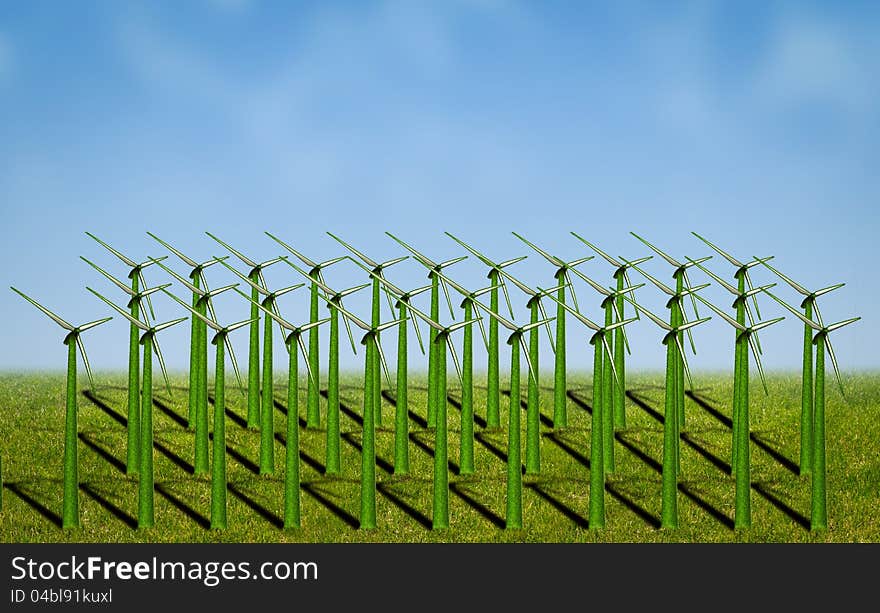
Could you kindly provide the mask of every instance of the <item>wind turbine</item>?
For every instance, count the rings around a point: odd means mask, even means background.
[[[523,337],[524,333],[549,323],[553,318],[541,320],[520,326],[501,316],[488,306],[472,298],[475,305],[511,332],[507,340],[511,348],[510,401],[508,416],[507,480],[505,525],[506,529],[522,529],[522,478],[520,414],[521,410],[520,389],[520,349],[522,348],[528,366],[529,378],[536,380],[535,371],[532,364],[529,349]]]
[[[815,531],[827,529],[826,461],[825,420],[825,352],[827,347],[841,392],[843,392],[838,363],[828,336],[832,332],[861,319],[861,317],[855,317],[827,325],[813,321],[765,289],[764,291],[816,332],[812,341],[816,346],[815,401],[813,420],[813,445],[811,479],[811,530]]]
[[[128,385],[127,410],[127,423],[128,445],[126,468],[127,474],[136,474],[138,469],[137,463],[139,456],[137,445],[139,434],[140,392],[140,367],[139,330],[133,323],[129,328]],[[125,264],[129,270],[127,274],[130,281],[129,296],[140,294],[140,287],[147,287],[143,274],[143,269],[148,267],[154,263],[152,259],[139,263],[129,258],[90,232],[84,233],[91,238]],[[142,310],[139,299],[136,303],[131,303],[130,315],[138,320],[148,321],[146,311]],[[147,295],[146,301],[149,308],[150,316],[154,316],[151,298]],[[163,260],[168,256],[163,256],[158,260]]]
[[[618,384],[612,389],[613,407],[613,420],[615,428],[622,429],[626,427],[626,377],[625,352],[630,354],[630,350],[624,327],[615,329],[612,346],[614,353],[614,362],[618,377]],[[627,287],[632,287],[628,273],[630,265],[625,262],[613,257],[579,235],[572,231],[571,234],[598,254],[615,269],[612,276],[615,281],[616,295],[615,305],[618,318],[622,319],[625,315],[625,305],[623,297],[623,290]],[[631,263],[638,265],[653,258],[653,256],[646,256],[635,260]],[[635,317],[639,318],[638,311],[635,311]]]
[[[464,260],[468,256],[461,256],[442,262],[435,262],[399,238],[389,232],[385,232],[388,236],[413,255],[414,259],[428,270],[428,277],[431,281],[430,314],[433,321],[440,321],[439,310],[439,291],[441,284],[443,289],[451,316],[454,320],[454,313],[446,282],[441,280],[438,275],[441,270]],[[437,379],[438,375],[436,367],[437,360],[435,339],[437,330],[429,326],[428,353],[429,362],[428,371],[427,420],[428,428],[435,428],[436,408],[440,402],[445,402],[445,398],[440,398],[437,392]]]
[[[608,465],[604,458],[607,451],[613,451],[608,442],[613,446],[613,434],[609,437],[612,426],[612,420],[605,416],[612,408],[613,399],[606,391],[605,379],[608,368],[617,377],[616,367],[613,362],[614,357],[609,341],[609,333],[626,325],[637,318],[623,319],[600,326],[566,304],[563,308],[594,333],[589,341],[594,347],[592,416],[590,459],[590,496],[588,526],[592,529],[599,529],[605,527],[605,510],[604,499],[605,479]]]
[[[139,341],[143,348],[143,383],[141,400],[140,433],[139,449],[140,455],[138,478],[138,528],[149,528],[154,526],[154,494],[152,392],[152,359],[154,347],[159,362],[167,391],[171,393],[164,359],[155,334],[188,319],[183,317],[160,324],[150,325],[139,320],[88,286],[88,291],[95,295],[143,332]],[[164,290],[167,284],[160,289]]]
[[[632,232],[631,234],[651,249],[669,264],[675,267],[672,276],[675,281],[675,294],[681,293],[685,289],[690,290],[692,286],[688,276],[688,268],[709,260],[712,256],[707,256],[694,261],[680,262],[639,236]],[[678,399],[679,419],[680,426],[684,428],[685,420],[684,381],[683,364],[679,362],[673,375],[680,392],[676,395]],[[671,308],[671,325],[675,327],[688,321],[682,300],[676,300]],[[692,334],[688,329],[687,333],[692,352],[696,355],[696,350]],[[699,318],[696,299],[691,295],[691,300],[695,317]],[[631,265],[644,275],[645,273],[635,265]]]
[[[307,428],[318,428],[320,424],[320,404],[319,400],[320,390],[320,377],[319,350],[320,340],[318,327],[314,326],[309,329],[309,366],[314,375],[307,380]],[[312,280],[310,288],[310,324],[319,320],[318,282],[325,283],[322,270],[334,264],[346,260],[349,256],[340,256],[319,263],[312,260],[299,252],[290,245],[269,232],[264,233],[300,260],[309,270],[307,277]],[[352,350],[356,354],[355,344],[349,322],[346,318],[344,321]],[[328,401],[331,394],[338,393],[338,385],[335,393],[331,385],[328,389]],[[331,342],[331,352],[334,346],[338,349],[338,342]],[[338,418],[338,395],[336,402],[337,409],[336,414]],[[331,334],[333,329],[333,325],[331,320]],[[335,363],[331,356],[331,364]]]
[[[603,452],[604,472],[608,474],[615,472],[614,431],[618,426],[613,413],[616,406],[614,402],[617,391],[622,393],[624,384],[620,379],[615,359],[618,355],[614,353],[612,357],[602,361],[602,373],[601,382],[603,398],[605,402],[607,410],[602,411]],[[616,290],[606,288],[578,270],[573,268],[572,272],[585,281],[603,297],[600,305],[604,312],[604,326],[610,330],[609,326],[616,322],[623,321],[622,310],[618,310],[618,302],[624,294],[633,292],[645,284],[640,284]],[[614,339],[624,326],[614,327],[614,336],[608,336],[609,349],[613,352],[617,345],[612,344]],[[626,343],[626,336],[624,332],[622,337]]]
[[[500,405],[498,321],[492,317],[489,322],[489,339],[487,381],[487,428],[492,429],[500,428]],[[481,261],[484,265],[489,267],[488,277],[490,286],[500,286],[504,294],[511,320],[515,318],[504,278],[500,274],[503,269],[527,258],[527,256],[522,256],[502,262],[496,263],[479,253],[472,247],[446,231],[445,234]],[[499,313],[499,300],[497,287],[490,293],[490,305],[494,312]]]
[[[268,320],[275,320],[286,335],[285,342],[288,351],[287,418],[287,426],[285,444],[284,517],[284,529],[301,528],[300,499],[299,439],[298,416],[299,412],[298,389],[298,365],[297,344],[302,353],[310,380],[314,375],[309,365],[309,357],[302,337],[302,333],[332,320],[327,318],[297,326],[282,318],[276,306],[267,308],[265,302],[258,307],[266,314]],[[240,292],[245,297],[249,299],[244,293]]]
[[[474,457],[474,418],[473,395],[473,336],[471,327],[466,327],[464,331],[462,365],[461,425],[459,475],[466,475],[474,474],[475,470]],[[474,314],[478,312],[477,308],[474,302],[476,298],[497,288],[497,286],[489,286],[471,292],[439,271],[437,275],[447,284],[464,296],[460,305],[464,311],[463,321],[467,321],[474,318]],[[487,337],[482,322],[482,318],[477,318],[483,340],[484,345],[488,351]]]
[[[802,372],[802,401],[800,425],[800,475],[810,474],[812,463],[813,436],[812,429],[814,417],[813,400],[813,328],[805,322],[804,331]],[[824,325],[817,301],[818,297],[844,286],[844,282],[816,290],[811,292],[767,263],[761,263],[774,273],[804,297],[800,305],[804,312],[805,317],[812,320],[814,311],[816,320],[820,326]],[[829,340],[827,341],[829,353],[834,352]]]
[[[749,440],[750,436],[749,413],[749,349],[751,349],[758,369],[765,394],[768,393],[763,367],[760,360],[760,352],[757,345],[757,331],[783,320],[784,316],[762,322],[753,322],[746,326],[728,315],[701,296],[695,295],[698,299],[721,317],[737,331],[735,347],[737,365],[734,370],[734,389],[737,396],[733,413],[734,417],[735,450],[733,466],[736,480],[735,495],[735,528],[747,528],[751,526],[750,502],[751,483],[750,478]],[[752,289],[738,297],[735,306],[741,308],[738,303],[752,296],[757,292],[765,291],[775,284]]]
[[[408,396],[407,392],[408,374],[408,355],[407,326],[398,326],[397,376],[397,385],[395,423],[395,452],[394,475],[404,475],[409,473],[408,436]],[[403,290],[371,270],[369,274],[379,281],[385,291],[393,295],[400,319],[406,319],[412,297],[431,289],[431,284],[408,291]],[[424,349],[419,328],[414,317],[412,321],[422,354],[424,355]]]
[[[94,388],[93,377],[83,343],[80,337],[82,332],[113,319],[108,317],[86,323],[79,326],[73,326],[14,287],[9,287],[15,292],[46,315],[67,332],[62,343],[68,346],[68,354],[66,388],[66,404],[63,469],[62,529],[78,528],[80,524],[79,515],[78,494],[77,415],[77,363],[76,352],[78,346],[92,388]]]
[[[207,370],[207,326],[199,319],[194,314],[191,318],[190,341],[189,395],[188,427],[194,428],[200,412],[207,412],[206,374]],[[190,258],[174,247],[151,232],[147,232],[148,235],[176,256],[186,265],[190,267],[189,277],[193,286],[201,291],[192,293],[192,302],[193,308],[198,308],[203,315],[207,315],[206,305],[202,302],[200,307],[200,297],[209,290],[204,272],[205,269],[217,263],[216,257],[201,263]],[[225,256],[220,260],[225,260],[229,256]],[[204,372],[205,380],[201,379]],[[206,466],[203,472],[207,472]]]
[[[196,314],[209,327],[215,332],[211,342],[215,347],[215,377],[211,481],[211,508],[210,525],[211,529],[227,529],[227,487],[226,464],[225,419],[225,346],[229,333],[253,322],[250,318],[223,327],[211,318],[202,315],[185,302],[166,290],[162,290],[169,296],[190,312]]]
[[[284,261],[309,280],[313,287],[321,289],[326,295],[321,297],[327,300],[330,313],[330,338],[328,372],[326,448],[325,473],[329,475],[338,475],[341,471],[341,457],[339,383],[339,346],[338,311],[337,306],[342,306],[342,298],[369,286],[369,283],[360,285],[337,292],[329,287],[321,278],[307,273],[291,262],[285,257]],[[309,368],[310,372],[314,371],[312,377],[317,380],[318,368],[312,368],[311,352],[309,358]],[[348,319],[344,319],[347,328],[350,326]],[[311,338],[311,332],[315,330],[314,326],[309,329]],[[352,344],[353,353],[356,353],[354,344]],[[311,377],[309,383],[310,387],[312,383]]]
[[[554,371],[554,405],[553,422],[554,428],[563,428],[567,426],[566,393],[567,388],[566,375],[566,342],[565,327],[566,321],[565,310],[562,304],[558,304],[556,316],[556,345]],[[567,262],[541,249],[514,231],[514,235],[556,267],[554,278],[560,286],[557,295],[557,301],[565,304],[567,286],[576,310],[580,311],[571,279],[569,269],[591,260],[594,256],[590,256]]]
[[[199,369],[198,378],[198,401],[195,424],[194,459],[194,475],[208,474],[209,469],[209,450],[207,370],[208,363],[207,352],[207,325],[204,321],[209,317],[212,321],[217,322],[216,313],[212,301],[214,297],[237,286],[233,284],[209,290],[204,282],[197,286],[156,260],[157,265],[167,272],[194,295],[198,297],[190,311],[196,310],[200,328],[204,328],[204,334],[200,331],[198,337]],[[239,389],[242,389],[241,376],[231,341],[224,336],[225,345],[231,360]]]
[[[260,371],[259,348],[259,309],[253,304],[259,300],[259,293],[252,286],[251,295],[252,300],[250,316],[251,320],[249,338],[248,379],[247,402],[247,428],[257,430],[260,426]],[[259,263],[249,258],[209,232],[205,233],[229,251],[250,268],[248,276],[252,282],[266,288],[267,286],[262,271],[267,267],[280,261],[280,257],[273,258],[263,262]]]
[[[661,528],[678,528],[677,497],[679,466],[680,413],[678,399],[679,388],[677,374],[680,364],[690,382],[691,378],[681,336],[682,332],[711,319],[710,317],[670,325],[628,297],[624,296],[625,300],[650,319],[665,332],[662,342],[666,347],[666,367],[664,417],[664,443],[663,447]],[[698,291],[701,287],[678,291],[669,301],[670,309],[674,300],[682,300],[685,295]]]
[[[741,334],[738,327],[735,337],[733,402],[732,407],[732,425],[731,466],[735,472],[737,465],[737,454],[740,448],[737,443],[739,436],[738,432],[740,421],[737,412],[743,403],[744,393],[742,386],[743,357],[746,352],[745,345],[747,341],[745,336]],[[697,263],[696,266],[730,293],[736,297],[732,306],[736,311],[736,319],[738,326],[744,327],[747,316],[750,326],[754,326],[756,322],[752,315],[748,305],[748,298],[755,298],[757,293],[761,292],[761,288],[746,290],[744,275],[740,274],[737,288],[723,280],[701,264]],[[759,353],[761,349],[756,331],[754,337],[755,346]],[[776,284],[763,286],[768,289]]]
[[[140,433],[140,399],[136,404],[137,409],[127,415],[127,440],[126,473],[130,475],[136,475],[139,469],[140,453],[138,448]],[[87,263],[131,297],[127,306],[131,309],[131,313],[137,313],[136,319],[143,315],[143,322],[149,325],[149,320],[145,311],[140,308],[141,301],[153,293],[170,285],[168,284],[158,286],[133,293],[129,286],[81,255],[80,258]],[[139,398],[140,392],[140,373],[138,349],[139,337],[137,331],[139,327],[132,324],[135,328],[134,336],[130,337],[129,362],[138,366],[134,372],[129,372],[128,388],[130,395],[132,389]],[[135,355],[133,361],[131,357],[132,348]]]
[[[529,332],[529,357],[533,375],[528,379],[527,392],[526,458],[526,474],[540,474],[540,447],[539,362],[538,327],[532,327]],[[530,323],[535,323],[541,318],[547,322],[546,327],[552,350],[555,350],[548,317],[541,299],[550,292],[557,292],[565,288],[565,284],[546,291],[535,291],[511,275],[506,271],[502,270],[500,274],[515,285],[528,296],[526,305],[530,312]]]
[[[264,317],[264,333],[262,381],[262,403],[260,415],[260,475],[274,474],[274,395],[273,372],[273,348],[272,317]],[[258,305],[271,312],[277,312],[276,299],[281,296],[302,287],[304,283],[297,284],[279,289],[271,292],[257,283],[252,282],[248,277],[240,273],[232,267],[223,262],[221,263],[262,297],[262,302]],[[250,302],[251,297],[236,289],[237,292]]]
[[[406,302],[405,307],[436,331],[434,342],[440,346],[437,350],[438,395],[444,400],[437,405],[434,452],[432,529],[449,528],[448,491],[448,483],[447,406],[447,378],[446,345],[451,352],[459,379],[462,380],[461,369],[450,334],[454,331],[472,324],[478,319],[472,319],[445,326],[432,319],[426,314]]]
[[[378,326],[380,319],[380,288],[378,278],[384,276],[383,271],[393,265],[408,259],[408,255],[391,259],[381,263],[373,260],[334,234],[327,232],[328,235],[347,249],[368,266],[375,275],[371,275],[372,287],[372,297],[371,320],[372,326]],[[381,379],[377,378],[373,385],[376,426],[381,427],[382,423],[381,405]],[[394,310],[391,299],[386,296],[392,314]]]
[[[398,319],[374,326],[365,322],[337,303],[332,307],[339,311],[358,327],[365,331],[361,341],[366,347],[364,375],[364,400],[362,453],[360,529],[376,529],[376,492],[375,469],[376,465],[375,442],[375,421],[374,412],[377,408],[375,402],[374,387],[380,376],[379,367],[380,359],[387,375],[387,364],[377,337],[384,330],[406,321]]]

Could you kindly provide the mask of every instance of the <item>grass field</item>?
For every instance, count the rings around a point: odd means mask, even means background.
[[[61,373],[0,374],[0,451],[3,461],[3,509],[0,513],[0,542],[265,542],[454,541],[458,542],[727,541],[880,541],[880,375],[871,372],[846,376],[847,402],[835,387],[828,385],[828,532],[814,534],[808,530],[810,478],[798,476],[800,375],[773,374],[769,378],[770,396],[752,392],[752,530],[733,531],[734,482],[729,473],[731,380],[727,374],[695,373],[695,392],[686,400],[687,418],[681,441],[682,481],[679,488],[680,529],[659,531],[663,384],[662,374],[629,374],[628,427],[615,440],[617,471],[607,479],[606,530],[589,532],[586,521],[589,495],[590,376],[570,376],[569,428],[555,433],[551,430],[552,388],[542,388],[541,476],[524,478],[524,530],[504,531],[506,430],[484,431],[485,387],[474,392],[477,417],[476,476],[457,477],[459,418],[457,389],[449,393],[450,530],[430,531],[433,433],[425,428],[426,396],[424,380],[414,380],[410,390],[411,478],[392,476],[394,395],[384,393],[382,428],[377,431],[378,530],[358,531],[361,386],[357,375],[344,376],[340,392],[343,405],[343,475],[337,479],[323,476],[325,430],[301,430],[302,530],[281,530],[286,389],[283,376],[276,378],[276,476],[258,476],[259,433],[244,429],[245,396],[237,390],[227,390],[228,426],[229,529],[209,531],[210,480],[192,475],[193,435],[185,427],[187,395],[184,376],[175,376],[173,399],[158,385],[155,394],[156,528],[136,531],[137,481],[125,475],[125,375],[97,374],[95,395],[83,389],[79,396],[79,468],[82,529],[66,532],[60,529],[64,385]],[[305,385],[301,385],[300,422],[305,423]],[[502,424],[506,424],[507,397],[502,398]]]

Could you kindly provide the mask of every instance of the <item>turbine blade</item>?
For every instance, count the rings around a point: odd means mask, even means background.
[[[158,332],[173,326],[181,322],[185,321],[189,319],[188,317],[181,317],[161,324],[152,326],[151,329],[154,335]]]
[[[564,274],[564,278],[568,286],[568,291],[572,298],[575,310],[579,311],[579,307],[574,285],[571,279],[568,268]]]
[[[503,275],[499,275],[498,278],[500,282],[501,288],[512,319],[515,319],[509,294],[507,286],[505,281]]]
[[[240,321],[224,327],[224,330],[228,333],[240,328],[246,325],[248,325],[258,320],[258,318],[253,319],[248,319]]]
[[[759,330],[779,322],[785,319],[785,317],[778,317],[773,319],[761,322],[751,326],[749,329],[752,334]]]
[[[267,231],[264,233],[296,257],[307,266],[313,269],[319,266],[318,264],[297,251],[292,246]]]
[[[75,341],[79,350],[81,354],[90,384],[90,388],[94,391],[95,386],[92,372],[88,358],[85,349],[84,344],[81,339],[79,334],[75,334]]]
[[[207,307],[212,317],[206,317],[173,294],[163,289],[162,291],[169,296],[188,311],[204,322],[213,329],[218,332],[223,328],[216,323],[216,317],[210,300],[207,301]],[[142,329],[149,329],[139,322],[136,325]],[[128,319],[134,323],[134,319],[129,316]]]
[[[759,319],[762,317],[760,311],[756,295],[752,295],[753,305],[754,303],[756,317]],[[744,274],[747,286],[749,290],[753,290],[754,286],[751,280],[749,273],[747,269]]]
[[[96,327],[113,319],[114,318],[109,316],[93,321],[89,322],[77,327],[78,332],[81,333],[91,328]]]
[[[151,232],[147,231],[146,234],[152,238],[184,262],[184,263],[192,268],[196,268],[200,265],[193,260],[184,255],[184,254]]]
[[[144,294],[150,313],[150,317],[155,320],[155,314],[150,295],[148,294]],[[140,283],[140,287],[147,287],[146,281],[140,268],[137,273]]]
[[[500,269],[506,268],[523,260],[527,259],[528,255],[522,255],[524,256],[519,256],[505,261],[497,264],[495,268]]]
[[[576,269],[570,269],[570,271],[586,282],[596,291],[604,296],[608,296],[612,293],[595,281],[580,271]]]
[[[404,261],[410,257],[405,255],[406,256],[400,256],[383,262],[378,266],[383,270],[392,266],[396,264]]]
[[[335,302],[331,299],[319,293],[319,297],[343,314],[345,318],[349,319],[359,327],[366,331],[371,331],[371,326],[353,314],[342,306],[341,301]]]
[[[695,232],[692,232],[692,234],[724,258],[735,267],[739,268],[744,266],[744,264],[736,259],[731,255],[722,250],[722,249],[702,236]]]
[[[252,281],[249,276],[243,274],[227,263],[215,257],[215,261],[223,265],[223,266],[248,285],[262,295],[268,295],[268,290],[258,283]]]
[[[404,325],[407,318],[401,318],[381,324],[374,329],[377,334],[396,325],[403,323]]]
[[[846,397],[845,396],[844,388],[843,387],[838,364],[835,353],[831,344],[829,336],[826,333],[825,342],[826,348],[828,349],[828,353],[831,360],[837,382],[842,396]]]
[[[740,331],[745,331],[748,329],[730,316],[701,296],[697,295],[698,299],[711,309],[729,324]]]
[[[694,265],[705,273],[713,280],[729,292],[736,296],[739,295],[738,289],[714,273],[706,267],[687,256],[686,260]]]
[[[615,382],[618,387],[620,383],[619,377],[614,362],[614,356],[605,334],[603,332],[602,337],[602,342],[609,361]]]
[[[453,343],[451,338],[447,333],[446,338],[447,344],[452,356],[453,361],[460,384],[463,388],[463,380],[461,368],[457,354]]]
[[[765,395],[769,395],[765,374],[760,358],[760,352],[757,347],[751,334],[747,334],[750,348],[755,359],[755,362],[757,366]],[[746,373],[747,377],[748,373]]]
[[[149,329],[147,325],[136,318],[131,316],[131,314],[118,306],[91,288],[86,286],[86,289],[96,296],[116,311],[131,323],[140,329],[145,331]]]
[[[834,285],[823,288],[813,293],[814,298],[830,292],[846,285],[845,283],[839,283]]]
[[[129,295],[134,296],[135,294],[129,286],[128,284],[124,283],[94,263],[80,255],[80,259],[87,263],[109,280]]]
[[[500,323],[506,328],[513,331],[517,330],[516,324],[506,319],[490,309],[489,307],[472,297],[471,296],[471,301],[491,317]]]
[[[136,262],[128,258],[118,251],[106,243],[102,241],[93,234],[89,232],[85,232],[85,234],[97,242],[113,254],[124,263],[131,268],[135,268],[138,266]]]
[[[597,331],[602,327],[595,323],[579,312],[574,309],[570,306],[562,302],[551,294],[546,294],[549,298],[564,308],[563,309],[570,313],[583,324],[592,330]],[[539,287],[538,290],[543,291]]]
[[[429,269],[435,268],[438,264],[431,260],[400,239],[389,232],[384,233],[391,238],[401,246],[412,254],[416,260],[420,262],[424,266]]]
[[[476,257],[487,266],[492,267],[496,267],[495,263],[490,260],[486,257],[478,252],[472,247],[462,241],[450,233],[446,232],[444,233],[452,239],[462,247]]]
[[[484,344],[485,349],[488,351],[489,346],[486,331],[484,325],[482,321],[482,316],[477,319],[478,324]],[[475,315],[477,310],[475,306]]]
[[[195,286],[187,280],[155,258],[150,258],[150,261],[154,263],[167,272],[176,280],[192,292],[199,296],[203,296],[205,291]]]
[[[159,361],[160,367],[165,385],[167,391],[170,397],[173,397],[173,393],[170,385],[165,362],[159,343],[154,330],[154,333],[152,337],[152,342],[155,353]]]
[[[544,306],[539,297],[538,300],[538,307],[542,318],[547,321],[546,328],[551,348],[551,349],[555,354],[556,350],[552,332],[550,327],[548,315]]]
[[[360,285],[348,288],[342,291],[335,294],[335,297],[340,299],[345,296],[352,294],[365,288],[370,286],[370,283],[365,283]]]
[[[274,305],[274,300],[283,295],[293,291],[302,287],[306,284],[300,283],[290,286],[271,292],[270,295],[273,299],[273,303]]]
[[[666,322],[649,311],[645,308],[638,304],[633,300],[625,295],[622,295],[623,299],[631,304],[635,309],[637,313],[640,312],[644,314],[656,324],[665,330],[670,331],[672,330],[671,326]]]
[[[795,315],[796,317],[815,330],[820,330],[823,328],[815,322],[805,316],[770,292],[765,289],[763,291],[780,304]]]
[[[770,270],[793,288],[797,292],[805,296],[809,296],[810,292],[805,288],[797,283],[793,280],[782,273],[771,265],[767,264],[766,259],[759,262]]]
[[[469,257],[465,255],[463,256],[458,256],[445,261],[437,265],[437,269],[443,269],[450,266],[465,260]]]
[[[317,387],[318,383],[311,368],[309,357],[304,340],[302,338],[301,334],[297,333],[294,333],[296,341],[303,356],[303,360],[306,366],[309,380]],[[294,377],[298,375],[298,373],[294,373]],[[295,351],[296,347],[291,350]]]
[[[230,359],[232,363],[234,372],[240,393],[244,394],[245,390],[240,371],[235,354],[233,346],[229,338],[228,329],[224,335],[224,340]]]
[[[11,289],[22,297],[31,304],[37,308],[55,322],[63,328],[69,331],[73,331],[75,327],[70,324],[17,289],[14,287],[10,286]]]
[[[298,327],[300,333],[321,325],[330,321],[332,319],[328,317],[328,318],[321,319],[314,322],[310,322]]]
[[[371,259],[361,252],[352,246],[333,234],[329,232],[327,232],[328,235],[346,248],[358,257],[369,266],[374,269],[379,268],[381,264]]]
[[[538,380],[537,375],[534,370],[533,365],[531,361],[528,348],[522,334],[519,334],[518,342],[519,342],[522,349],[522,354],[527,364],[530,378],[531,378],[537,387],[539,383]]]
[[[206,234],[217,242],[237,257],[246,265],[251,268],[255,268],[258,266],[257,262],[252,260],[223,241],[211,233],[206,231]]]
[[[618,268],[622,266],[622,263],[616,260],[611,256],[600,249],[573,231],[569,232],[576,238],[589,247],[598,254],[610,264],[615,267]]]
[[[522,326],[517,329],[521,334],[532,329],[540,326],[545,325],[551,321],[556,318],[549,318],[547,319],[543,319],[536,322],[529,323]]]
[[[565,262],[559,258],[548,253],[529,241],[521,235],[516,232],[512,232],[512,234],[543,257],[549,262],[555,266],[560,267],[565,267]]]
[[[451,318],[455,319],[453,308],[451,301],[449,290],[446,282],[441,280],[440,284],[442,287],[445,297],[449,310]]]
[[[239,295],[265,313],[274,320],[284,329],[288,331],[293,331],[299,329],[298,327],[287,321],[271,309],[256,301],[253,301],[250,296],[241,291],[236,288],[235,290]]]
[[[693,391],[693,383],[690,370],[684,350],[681,344],[680,339],[677,334],[673,334],[676,345],[682,360],[683,367],[688,381],[689,388]]]
[[[674,267],[680,267],[682,264],[640,236],[633,232],[629,232],[632,235],[644,244]]]
[[[670,296],[674,296],[676,295],[675,291],[660,281],[649,274],[638,266],[629,262],[626,263],[632,268],[633,268],[654,284],[656,287],[666,294]]]
[[[417,339],[421,353],[425,356],[425,351],[420,330],[418,323],[417,318],[411,318],[412,325],[416,334]]]
[[[387,363],[381,344],[378,332],[374,337],[374,341],[376,345],[377,350],[379,354],[382,367],[388,386],[391,387],[392,385]]]

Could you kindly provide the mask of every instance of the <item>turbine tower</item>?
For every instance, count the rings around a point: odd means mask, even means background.
[[[63,343],[68,347],[68,354],[66,388],[66,405],[63,466],[62,528],[66,530],[80,527],[78,497],[79,479],[78,481],[77,426],[77,363],[76,352],[78,346],[92,389],[94,385],[92,373],[81,337],[82,332],[102,324],[113,318],[108,317],[75,326],[67,322],[14,287],[9,288],[46,315],[66,331]]]

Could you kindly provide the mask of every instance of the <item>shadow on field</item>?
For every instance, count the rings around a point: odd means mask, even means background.
[[[590,467],[590,459],[584,454],[575,449],[571,443],[565,440],[564,436],[557,432],[546,432],[541,435],[555,444],[582,465],[589,469]]]
[[[88,390],[81,391],[81,395],[97,407],[103,411],[110,417],[126,428],[127,426],[127,418],[111,407],[104,401]]]
[[[508,460],[507,452],[498,447],[489,437],[490,436],[483,432],[476,432],[474,436],[476,440],[486,447],[490,452],[506,464]]]
[[[417,447],[431,457],[434,458],[434,448],[420,438],[422,436],[434,437],[431,433],[409,432],[409,438],[413,443]],[[452,460],[447,458],[448,460],[448,468],[455,474],[460,474],[460,466]]]
[[[660,423],[664,424],[664,416],[656,409],[648,404],[644,398],[630,390],[626,391],[626,396],[637,406],[646,412],[650,416]]]
[[[134,530],[139,526],[137,520],[131,515],[127,513],[118,506],[112,502],[96,488],[89,483],[80,483],[79,489],[90,497],[112,515]]]
[[[341,439],[347,442],[359,452],[357,453],[363,453],[363,449],[361,443],[352,432],[346,432],[341,435]],[[393,466],[386,460],[381,457],[377,454],[376,457],[376,465],[380,467],[384,471],[389,474],[393,474]]]
[[[617,483],[611,482],[606,482],[604,490],[653,528],[658,529],[661,527],[661,519],[651,513],[631,498],[621,489]]]
[[[273,397],[273,406],[277,409],[287,417],[289,416],[289,412],[288,407],[278,400]],[[303,418],[298,416],[298,421],[300,428],[307,428],[307,421]]]
[[[729,429],[732,428],[732,419],[715,407],[710,404],[707,399],[704,398],[700,395],[690,390],[686,390],[685,395]]]
[[[279,529],[283,528],[283,519],[256,500],[252,493],[250,494],[236,484],[229,482],[227,486],[228,491],[247,506],[272,525]]]
[[[166,485],[157,481],[154,485],[154,490],[169,502],[173,506],[191,519],[202,528],[207,530],[210,529],[210,520],[196,511],[180,498],[168,489]]]
[[[648,455],[627,438],[627,434],[623,432],[615,432],[614,437],[618,442],[634,455],[651,468],[658,473],[662,473],[662,464]]]
[[[383,483],[377,483],[377,490],[402,511],[408,515],[426,529],[432,529],[432,520],[409,503],[397,494],[392,491],[392,487]]]
[[[455,408],[459,411],[463,410],[462,409],[462,403],[460,398],[447,393],[447,401]],[[486,429],[488,425],[486,420],[482,417],[478,415],[474,411],[473,415],[473,419],[475,424],[482,429]]]
[[[581,528],[587,529],[590,526],[588,520],[556,497],[552,493],[539,483],[525,483],[525,488],[531,490],[560,513]]]
[[[225,408],[225,415],[238,426],[243,429],[247,430],[247,420],[236,413],[227,405]],[[211,405],[215,405],[215,399],[213,395],[209,394],[208,397],[208,401]]]
[[[187,418],[180,415],[159,399],[155,397],[153,399],[153,405],[169,417],[183,429],[188,429],[189,426]]]
[[[544,414],[539,412],[539,418],[541,422],[545,427],[549,428],[553,428],[553,423],[552,419],[548,416]],[[520,404],[522,409],[526,411],[528,410],[527,393],[521,396]],[[509,389],[502,389],[501,394],[509,398],[511,393]]]
[[[126,472],[126,467],[125,463],[117,458],[98,444],[91,434],[84,432],[80,432],[78,435],[79,440],[87,447],[98,455],[124,475]]]
[[[194,474],[194,466],[161,442],[154,439],[153,444],[154,448],[163,454],[165,457],[179,468],[188,474]]]
[[[227,443],[226,446],[226,453],[233,459],[245,468],[254,474],[259,475],[260,471],[259,466],[254,462],[246,457],[240,452]],[[214,434],[210,431],[209,436],[209,440],[213,441]],[[190,468],[190,472],[194,471],[193,467],[187,463]],[[180,457],[178,460],[183,461]]]
[[[682,431],[679,438],[724,473],[728,475],[732,475],[732,466],[726,461],[717,456],[706,448],[706,443],[700,440],[688,433]]]
[[[325,473],[325,466],[318,460],[309,455],[300,448],[300,460],[318,473],[322,475]],[[286,437],[283,433],[276,432],[273,438],[286,447],[287,443]]]
[[[581,397],[572,390],[568,390],[565,395],[579,408],[586,411],[591,415],[593,411],[591,405],[589,404]]]
[[[47,506],[36,498],[33,494],[26,492],[21,483],[15,482],[3,483],[2,487],[13,493],[19,498],[30,506],[42,516],[53,524],[58,528],[62,528],[62,520],[61,516],[53,511]]]
[[[449,484],[449,490],[480,514],[483,517],[498,528],[505,528],[505,519],[496,514],[486,506],[475,498],[472,493],[468,492],[464,486],[458,483],[454,482]]]
[[[345,523],[351,527],[357,529],[361,526],[359,519],[343,509],[327,497],[327,495],[323,492],[313,483],[301,483],[301,490],[307,493]]]
[[[340,396],[339,402],[340,412],[344,414],[359,425],[361,427],[363,427],[363,420],[362,416],[358,414],[350,407],[344,403]],[[320,391],[320,395],[327,399],[328,397],[328,391],[323,389]]]
[[[753,489],[774,506],[803,528],[810,531],[810,519],[797,511],[783,501],[763,483],[755,480],[751,485]]]
[[[410,419],[424,429],[428,428],[427,420],[420,415],[414,412],[411,408],[407,407],[407,412]],[[397,408],[397,396],[388,390],[382,390],[381,395],[387,402]]]

